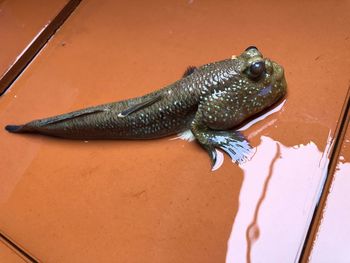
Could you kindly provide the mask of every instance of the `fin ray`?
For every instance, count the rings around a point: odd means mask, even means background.
[[[155,96],[144,100],[144,101],[141,102],[129,107],[118,114],[118,117],[122,118],[127,116],[142,109],[151,105],[155,103],[161,99],[163,95],[159,94]]]
[[[187,68],[183,74],[183,78],[184,78],[190,75],[195,71],[197,70],[197,67],[193,66],[191,66],[187,67]]]
[[[89,108],[87,109],[86,109],[69,113],[52,117],[46,119],[38,120],[38,123],[39,121],[41,126],[43,125],[47,125],[57,123],[63,121],[70,120],[79,117],[91,114],[105,111],[105,109]]]

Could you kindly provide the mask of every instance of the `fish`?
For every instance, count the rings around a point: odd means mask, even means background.
[[[181,133],[187,130],[191,131],[199,145],[208,153],[211,160],[212,168],[216,167],[219,161],[218,154],[221,149],[237,164],[243,163],[250,158],[252,148],[249,142],[237,128],[253,117],[265,111],[284,97],[287,90],[287,86],[283,67],[270,59],[264,57],[257,47],[249,46],[239,55],[220,61],[207,64],[197,67],[191,66],[186,69],[181,79],[160,89],[142,96],[87,108],[47,118],[32,121],[22,125],[8,125],[4,128],[10,133],[33,133],[70,139],[90,140],[95,139],[154,139]]]

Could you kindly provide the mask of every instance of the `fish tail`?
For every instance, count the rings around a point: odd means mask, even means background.
[[[35,132],[35,129],[29,125],[27,124],[23,125],[9,125],[5,126],[5,130],[12,133],[31,133]]]
[[[81,117],[99,112],[103,112],[103,110],[94,108],[89,108],[69,113],[55,116],[47,118],[36,120],[29,122],[23,125],[9,125],[5,126],[5,130],[12,133],[37,133],[51,135],[61,135],[64,124],[73,120],[75,120]],[[60,134],[56,134],[57,131]]]

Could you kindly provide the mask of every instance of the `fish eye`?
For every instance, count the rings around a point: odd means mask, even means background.
[[[263,61],[258,61],[253,63],[252,63],[249,68],[248,72],[247,72],[249,77],[252,79],[258,79],[265,71],[265,62]]]
[[[258,48],[254,46],[250,46],[244,50],[247,51],[251,49],[255,49],[258,50]]]

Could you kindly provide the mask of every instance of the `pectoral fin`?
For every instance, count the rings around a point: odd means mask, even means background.
[[[155,103],[161,99],[163,95],[159,94],[158,95],[148,98],[139,103],[129,107],[118,114],[118,117],[122,118],[127,116],[142,109],[151,105]]]
[[[242,134],[237,131],[230,131],[226,132],[218,133],[210,138],[210,143],[214,144],[214,145],[222,150],[229,155],[233,162],[240,164],[245,162],[251,158],[253,154],[253,150],[250,144]]]
[[[218,158],[218,153],[221,153],[217,149],[224,151],[225,153],[229,155],[233,162],[237,164],[241,164],[248,160],[253,156],[254,152],[248,141],[240,132],[231,130],[227,131],[222,131],[212,130],[194,123],[191,129],[196,138],[198,142],[208,153],[212,162],[212,169],[215,170],[220,166],[222,162],[222,158]]]

